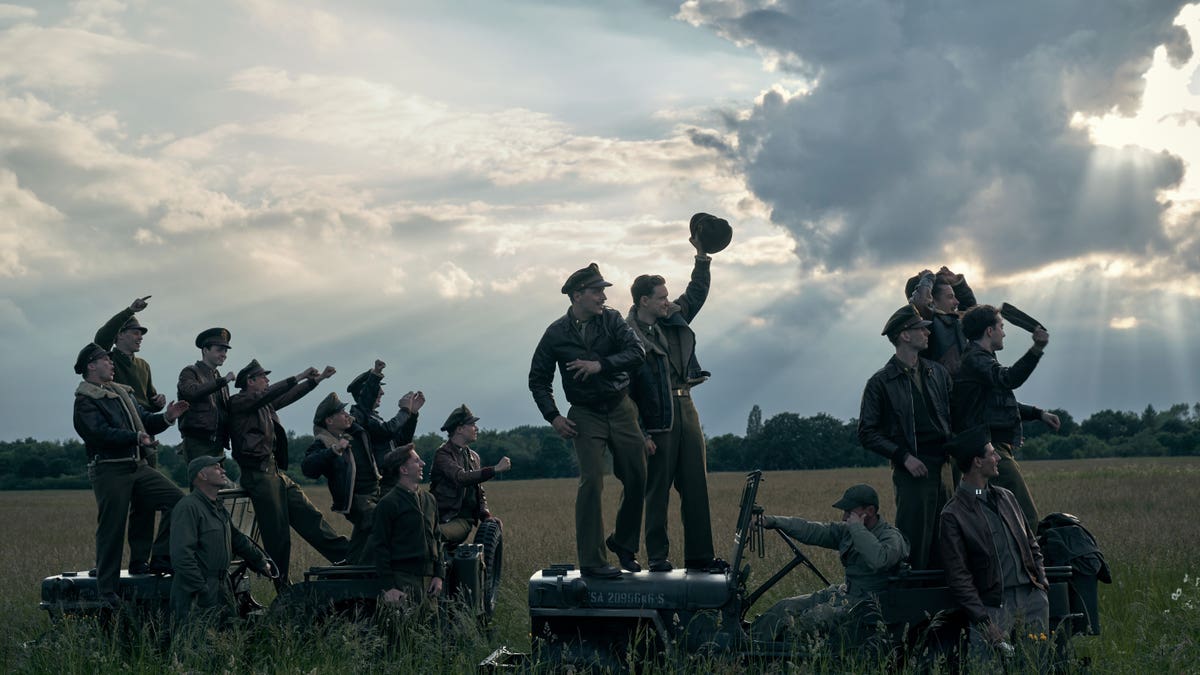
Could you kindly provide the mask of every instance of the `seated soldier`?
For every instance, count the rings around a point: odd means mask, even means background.
[[[383,471],[394,471],[398,478],[396,486],[381,499],[375,509],[370,544],[381,583],[383,602],[434,609],[441,591],[445,574],[445,564],[437,526],[437,505],[431,494],[418,488],[425,464],[410,444],[387,454],[383,462]]]
[[[449,440],[437,450],[430,479],[431,490],[438,504],[438,520],[442,537],[448,544],[455,546],[466,541],[474,527],[484,520],[497,519],[489,512],[482,483],[511,469],[511,460],[504,456],[494,467],[482,467],[479,455],[468,446],[477,439],[478,431],[476,424],[478,419],[464,403],[452,412],[440,429],[449,434]]]
[[[909,546],[901,532],[878,516],[879,500],[876,492],[870,485],[860,484],[849,488],[833,507],[844,511],[841,523],[819,523],[796,517],[760,516],[763,527],[782,530],[800,543],[838,550],[845,570],[845,583],[830,586],[815,593],[781,600],[754,621],[750,631],[754,639],[767,641],[779,639],[787,629],[812,630],[830,630],[859,602],[872,599],[875,594],[885,589],[889,577],[909,555]]]

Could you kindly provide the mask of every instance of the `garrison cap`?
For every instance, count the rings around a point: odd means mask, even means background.
[[[985,447],[991,440],[989,427],[985,424],[980,424],[964,431],[955,436],[946,446],[946,450],[950,456],[954,458],[955,464],[961,465],[976,457],[983,457],[985,453]]]
[[[316,410],[313,421],[314,425],[324,425],[326,418],[344,410],[346,403],[342,402],[335,392],[331,392],[321,401]]]
[[[841,499],[834,503],[832,507],[842,510],[851,510],[858,507],[874,506],[878,509],[879,505],[879,501],[877,493],[870,485],[864,484],[856,484],[847,489]]]
[[[446,432],[452,432],[458,427],[465,424],[469,424],[479,420],[464,403],[452,411],[440,429]]]
[[[255,376],[269,374],[271,371],[264,369],[256,359],[252,359],[250,363],[239,371],[235,380],[235,385],[240,389],[244,389],[248,383],[248,379]]]
[[[725,249],[730,243],[732,236],[732,228],[727,220],[703,212],[692,215],[689,226],[691,234],[700,244],[705,253],[714,253]]]
[[[109,352],[98,345],[94,343],[90,343],[78,352],[77,360],[74,365],[74,372],[80,375],[84,374],[89,363],[104,356],[109,355]]]
[[[138,330],[144,335],[149,329],[141,325],[135,316],[131,316],[121,327],[119,332],[123,332],[129,330]]]
[[[222,464],[224,457],[206,455],[195,458],[189,462],[187,468],[188,484],[191,485],[199,473],[204,469],[210,466]]]
[[[357,400],[361,392],[366,385],[368,377],[374,371],[366,371],[355,377],[349,384],[346,391]],[[384,383],[381,378],[379,384],[381,387]]]
[[[230,348],[229,342],[232,337],[227,329],[219,327],[214,327],[199,333],[195,340],[195,345],[202,349],[212,345],[216,345]]]
[[[897,310],[891,315],[886,323],[881,335],[888,336],[897,335],[903,330],[920,327],[929,326],[932,321],[925,320],[913,304],[907,304]]]
[[[572,292],[594,287],[600,288],[612,286],[612,284],[604,280],[601,274],[597,264],[593,262],[589,266],[576,271],[570,275],[562,287],[561,292],[568,295]]]

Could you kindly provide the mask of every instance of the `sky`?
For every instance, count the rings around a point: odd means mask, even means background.
[[[0,395],[0,439],[72,439],[73,361],[98,327],[137,297],[152,295],[139,320],[150,329],[141,348],[159,390],[172,399],[179,370],[199,358],[195,334],[216,325],[232,331],[231,368],[255,358],[279,376],[332,364],[339,373],[281,413],[286,428],[308,434],[317,402],[381,359],[387,362],[384,413],[409,389],[426,392],[418,433],[436,431],[452,408],[466,402],[488,429],[543,423],[525,384],[530,358],[543,329],[568,308],[559,286],[571,272],[595,261],[610,282],[609,305],[625,313],[634,276],[662,273],[672,295],[682,292],[691,268],[688,219],[700,210],[727,218],[735,228],[731,247],[714,255],[712,294],[695,322],[699,361],[713,376],[693,393],[707,434],[744,433],[748,410],[856,418],[863,384],[893,353],[881,331],[912,273],[945,265],[965,275],[982,303],[1011,302],[1043,321],[1052,335],[1044,359],[1018,394],[1021,401],[1083,417],[1101,409],[1136,410],[1200,401],[1200,178],[1190,170],[1200,159],[1200,8],[1177,2],[887,2],[880,0],[665,0],[389,2],[82,0],[0,5],[0,333],[7,384]],[[1032,342],[1012,328],[1000,361],[1013,362]]]

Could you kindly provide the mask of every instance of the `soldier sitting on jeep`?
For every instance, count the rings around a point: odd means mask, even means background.
[[[878,516],[879,502],[877,492],[870,485],[861,484],[850,487],[833,507],[844,512],[841,523],[819,523],[800,518],[759,515],[762,527],[781,530],[800,543],[838,550],[847,576],[844,583],[832,585],[815,593],[781,600],[753,622],[750,636],[759,641],[772,641],[782,638],[786,632],[828,631],[848,615],[851,609],[861,601],[870,600],[887,586],[889,576],[894,573],[909,554],[909,546],[901,532]]]

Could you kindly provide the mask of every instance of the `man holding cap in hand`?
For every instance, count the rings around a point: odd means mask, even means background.
[[[872,599],[876,593],[885,589],[890,575],[898,568],[909,552],[908,544],[901,532],[881,518],[878,513],[879,502],[877,492],[869,485],[859,484],[850,487],[832,507],[843,511],[842,522],[821,523],[798,518],[758,515],[764,528],[781,530],[800,543],[837,550],[845,570],[845,583],[830,586],[813,594],[781,600],[755,620],[751,629],[752,635],[758,640],[776,640],[785,631],[797,626],[819,630],[832,628],[856,603]]]

